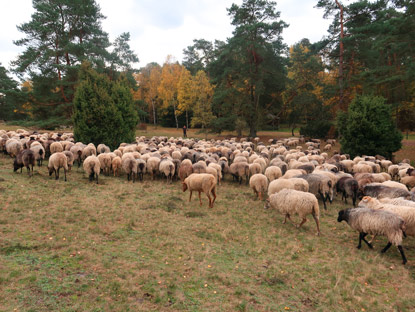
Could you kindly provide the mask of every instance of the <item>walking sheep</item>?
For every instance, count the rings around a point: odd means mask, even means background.
[[[214,203],[216,199],[216,180],[214,176],[210,174],[204,174],[206,173],[198,174],[194,173],[187,177],[182,184],[182,188],[184,193],[188,188],[190,192],[189,201],[190,203],[191,199],[193,191],[198,191],[199,197],[200,205],[202,205],[201,196],[201,192],[204,192],[207,196],[209,200],[209,207],[212,208]],[[210,192],[213,196],[213,201],[210,195]]]
[[[20,168],[22,173],[22,168],[25,167],[27,168],[28,175],[31,176],[33,175],[33,167],[35,164],[35,155],[33,151],[28,149],[24,150],[21,150],[17,155],[15,159],[13,164],[14,168],[14,172],[16,172]]]
[[[403,219],[393,213],[387,211],[370,209],[370,208],[350,208],[345,210],[341,210],[338,215],[337,222],[346,221],[352,229],[359,231],[359,243],[357,247],[360,250],[362,240],[372,249],[373,247],[365,238],[367,234],[375,235],[385,235],[388,239],[388,243],[380,252],[385,253],[389,248],[393,244],[398,247],[402,257],[403,263],[404,265],[407,261],[403,249],[401,245],[405,229]]]
[[[311,214],[316,222],[317,231],[317,235],[320,235],[319,220],[319,215],[320,215],[318,202],[316,197],[313,194],[290,189],[284,189],[279,192],[270,196],[270,197],[266,202],[264,206],[265,210],[270,207],[277,209],[276,210],[285,215],[284,224],[286,223],[287,219],[291,221],[297,228],[300,228],[307,220],[306,216]],[[302,219],[301,223],[297,226],[291,219],[291,215],[296,214]]]

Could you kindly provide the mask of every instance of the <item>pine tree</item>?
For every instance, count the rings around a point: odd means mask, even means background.
[[[74,130],[74,134],[77,141],[90,142],[97,144],[103,143],[115,149],[120,143],[133,141],[135,137],[135,130],[138,120],[137,113],[134,106],[131,92],[125,80],[111,81],[105,74],[99,74],[91,68],[90,64],[86,62],[82,64],[80,75],[80,84],[76,92],[74,100],[74,112],[73,116]]]

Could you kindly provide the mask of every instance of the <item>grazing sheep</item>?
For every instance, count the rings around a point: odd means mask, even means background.
[[[179,177],[182,182],[189,176],[193,173],[193,167],[191,161],[188,159],[184,159],[186,160],[183,160],[180,166],[178,176],[179,174]]]
[[[287,219],[291,221],[297,228],[300,228],[307,220],[306,216],[310,214],[312,215],[316,223],[317,229],[317,235],[320,235],[319,220],[319,215],[320,215],[318,202],[316,197],[312,194],[295,190],[289,189],[284,189],[277,193],[270,196],[270,197],[265,204],[264,208],[273,207],[281,213],[285,215],[284,224],[286,223]],[[291,218],[292,214],[298,214],[302,220],[299,225],[295,225]]]
[[[37,161],[38,165],[38,166],[42,166],[42,163],[45,158],[45,150],[43,146],[40,143],[36,144],[32,143],[30,149],[31,150],[34,152],[35,156],[35,160]]]
[[[263,199],[262,197],[265,192],[267,191],[268,185],[268,180],[266,176],[260,173],[258,173],[253,175],[252,175],[251,179],[250,177],[249,184],[250,186],[253,190],[257,197],[261,200]]]
[[[279,178],[282,176],[282,172],[280,168],[277,166],[271,166],[267,168],[266,168],[265,172],[265,176],[268,178],[269,182],[270,182]]]
[[[33,167],[35,164],[35,155],[33,151],[29,149],[24,149],[26,150],[21,150],[17,155],[15,159],[13,164],[14,168],[14,172],[16,172],[20,168],[22,173],[22,168],[25,167],[27,168],[28,175],[31,176],[33,175]]]
[[[63,152],[64,150],[64,149],[61,143],[59,142],[55,142],[51,143],[49,147],[50,151],[50,153],[51,155],[58,152]]]
[[[133,157],[127,157],[123,159],[122,160],[122,166],[123,170],[127,175],[127,179],[129,182],[132,178],[132,180],[134,184],[137,174],[137,162],[135,158]]]
[[[71,147],[70,151],[71,151],[74,157],[74,163],[76,160],[78,164],[78,168],[80,167],[82,159],[82,155],[83,149],[84,147],[80,145],[76,145],[75,143],[75,145]]]
[[[21,150],[23,150],[23,146],[21,142],[15,139],[11,139],[7,140],[5,145],[7,154],[9,154],[10,157],[16,157]]]
[[[150,157],[147,161],[146,168],[147,166],[147,170],[151,175],[152,180],[156,179],[155,178],[155,175],[158,173],[160,161],[160,158],[156,157]]]
[[[111,163],[113,174],[114,172],[114,176],[119,176],[120,170],[122,167],[122,161],[120,157],[118,156],[117,156],[112,159],[112,165]]]
[[[343,177],[338,180],[338,181],[336,185],[336,189],[337,193],[342,193],[342,201],[344,197],[344,199],[346,204],[347,204],[347,198],[348,196],[352,197],[353,206],[356,207],[356,202],[359,189],[359,185],[357,180],[353,178],[347,177]]]
[[[240,185],[242,182],[243,176],[245,176],[247,185],[248,183],[249,171],[249,167],[248,163],[244,162],[241,162],[237,163],[232,163],[230,167],[229,166],[229,170],[233,177],[233,180],[235,180],[239,181]]]
[[[378,199],[386,197],[392,198],[403,197],[406,199],[411,199],[411,194],[409,191],[401,189],[401,188],[390,187],[379,184],[367,184],[363,189],[363,195],[378,198]]]
[[[214,176],[210,174],[203,173],[199,174],[193,173],[185,179],[182,183],[182,188],[184,193],[188,188],[190,192],[189,201],[190,203],[191,199],[193,191],[198,191],[199,197],[200,205],[202,205],[201,196],[201,192],[204,192],[207,196],[209,200],[209,207],[212,208],[216,199],[216,180]],[[213,196],[213,201],[210,195],[210,192]]]
[[[89,177],[89,181],[93,181],[95,176],[96,179],[96,183],[98,184],[98,180],[101,168],[99,160],[95,155],[90,155],[84,160],[83,164],[83,168]]]
[[[59,178],[59,172],[60,168],[64,168],[64,180],[67,181],[66,172],[67,174],[68,168],[67,159],[66,155],[62,152],[56,152],[50,156],[48,166],[49,175],[50,177],[54,171],[55,173],[55,179],[58,180]]]
[[[385,253],[389,248],[393,244],[398,247],[402,257],[403,263],[404,265],[407,261],[402,246],[401,246],[404,234],[405,228],[403,219],[393,213],[386,211],[370,209],[370,208],[351,208],[339,211],[337,222],[346,221],[352,229],[359,231],[359,243],[357,247],[360,250],[362,239],[372,250],[373,246],[365,239],[366,234],[377,235],[385,235],[388,239],[388,243],[381,252]]]
[[[71,171],[71,169],[73,165],[74,160],[74,156],[72,152],[68,151],[64,150],[66,151],[63,151],[63,152],[67,158],[68,170],[69,171]]]
[[[402,184],[407,185],[405,186],[409,188],[407,189],[413,189],[411,188],[415,187],[415,176],[407,176],[403,178],[402,177],[401,182]]]
[[[333,197],[333,186],[332,182],[329,178],[324,175],[318,174],[310,174],[306,175],[299,175],[294,177],[299,178],[301,178],[306,180],[309,184],[309,192],[315,195],[320,195],[321,198],[323,202],[324,207],[325,211],[327,209],[326,204],[327,199],[331,204]]]
[[[159,172],[165,175],[167,180],[167,183],[172,183],[172,179],[175,171],[175,167],[173,161],[167,158],[162,158],[159,164]]]
[[[270,182],[268,188],[268,196],[270,196],[274,194],[279,192],[284,189],[295,189],[295,187],[294,182],[289,179],[277,179]]]
[[[109,176],[112,165],[112,161],[111,156],[107,153],[100,153],[97,157],[100,162],[100,165],[101,169],[105,175]],[[104,147],[100,147],[103,149],[104,149]]]

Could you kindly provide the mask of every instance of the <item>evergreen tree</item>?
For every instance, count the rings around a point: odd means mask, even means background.
[[[18,87],[18,83],[13,79],[9,75],[8,71],[0,64],[0,120],[14,120],[23,118],[27,116],[26,112],[22,109],[22,105],[27,101],[27,93],[22,91]]]
[[[138,117],[134,105],[131,92],[125,80],[112,81],[105,75],[99,74],[91,68],[90,64],[86,62],[82,64],[80,74],[80,84],[77,89],[74,100],[74,112],[73,116],[74,130],[74,134],[77,141],[90,142],[97,144],[103,143],[115,149],[120,143],[133,141],[135,137],[135,128],[138,121]]]
[[[357,155],[374,155],[379,154],[391,159],[393,153],[399,150],[402,145],[402,134],[397,128],[391,116],[391,110],[389,105],[385,104],[385,99],[373,96],[357,96],[352,102],[349,107],[347,115],[341,113],[338,118],[338,128],[341,135],[340,142],[342,146],[342,152],[350,154],[351,158]]]

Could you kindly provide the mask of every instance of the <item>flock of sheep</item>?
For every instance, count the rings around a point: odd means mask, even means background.
[[[30,176],[36,161],[39,167],[45,158],[49,157],[48,167],[49,175],[55,174],[55,178],[59,179],[60,168],[64,171],[66,182],[68,172],[74,164],[81,165],[91,181],[98,183],[100,174],[119,176],[122,170],[130,181],[143,180],[145,173],[153,180],[158,176],[164,176],[168,183],[181,179],[183,191],[189,190],[191,199],[193,191],[198,191],[201,206],[201,192],[205,193],[209,200],[209,207],[213,208],[216,197],[216,187],[228,174],[234,181],[247,183],[260,200],[266,197],[265,208],[274,208],[285,216],[284,223],[294,215],[301,217],[300,228],[307,220],[307,216],[312,215],[315,221],[318,235],[320,234],[320,213],[318,199],[322,201],[325,210],[328,202],[332,202],[335,194],[341,194],[342,200],[352,199],[353,207],[339,212],[338,221],[346,221],[351,227],[359,232],[359,249],[363,240],[372,249],[372,244],[366,240],[366,234],[387,236],[388,244],[381,252],[385,252],[392,244],[398,247],[404,263],[407,261],[402,246],[402,238],[407,235],[415,236],[415,170],[407,159],[397,165],[381,156],[363,156],[352,159],[347,155],[341,155],[335,152],[331,158],[328,153],[336,144],[336,140],[329,140],[321,152],[319,139],[305,142],[304,138],[292,138],[277,140],[270,140],[266,146],[257,137],[250,142],[246,139],[204,140],[160,137],[137,137],[134,143],[123,143],[112,152],[108,146],[100,144],[96,147],[91,143],[87,145],[75,141],[72,133],[30,133],[24,130],[8,131],[0,130],[0,150],[14,158],[14,171],[26,167]],[[307,146],[305,151],[301,144]]]

